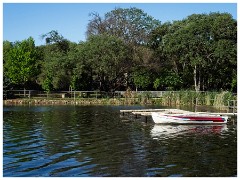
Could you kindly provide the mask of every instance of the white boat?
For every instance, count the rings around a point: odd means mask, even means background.
[[[207,114],[187,113],[189,114],[169,114],[153,112],[151,113],[153,121],[157,124],[226,124],[228,119],[228,116],[213,115]]]

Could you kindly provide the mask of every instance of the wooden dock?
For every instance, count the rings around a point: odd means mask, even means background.
[[[236,116],[237,118],[237,114],[236,112],[230,113],[218,112],[220,113],[210,112],[194,112],[178,109],[134,109],[130,110],[120,110],[120,112],[123,116],[128,115],[130,117],[134,117],[136,119],[141,118],[143,117],[146,123],[147,122],[151,119],[151,113],[154,112],[160,112],[168,114],[193,114],[191,113],[198,114],[202,114],[217,115],[233,117],[234,120]]]

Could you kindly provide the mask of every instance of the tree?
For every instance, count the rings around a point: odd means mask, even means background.
[[[114,36],[123,40],[128,47],[129,51],[131,55],[131,63],[132,67],[126,72],[126,83],[128,87],[130,80],[131,74],[135,67],[147,67],[149,70],[152,67],[156,67],[156,62],[155,64],[152,58],[153,52],[147,45],[149,40],[150,33],[156,28],[160,25],[160,21],[157,20],[150,16],[146,13],[140,9],[134,8],[127,8],[125,9],[121,8],[117,8],[107,13],[102,17],[96,13],[91,13],[93,19],[88,23],[87,33],[88,37],[92,35],[98,35],[102,34],[107,35]]]
[[[113,36],[105,35],[99,35],[97,36],[92,36],[88,38],[87,42],[83,43],[79,47],[79,62],[76,67],[80,72],[78,73],[76,68],[75,74],[79,74],[83,73],[83,68],[89,72],[87,73],[91,75],[93,83],[97,84],[97,88],[100,90],[109,91],[113,91],[121,86],[124,79],[124,74],[128,72],[131,67],[131,62],[129,59],[129,52],[127,47],[122,40]]]
[[[10,57],[9,54],[11,50],[13,47],[13,43],[12,43],[8,41],[3,41],[3,88],[5,89],[9,89],[11,85],[12,84],[10,80],[7,76],[6,62],[8,62]]]
[[[10,80],[11,82],[15,84],[19,84],[23,85],[25,90],[25,86],[27,82],[31,79],[37,74],[38,70],[36,66],[36,61],[37,59],[35,46],[34,41],[32,37],[29,38],[20,42],[15,42],[12,49],[9,52],[9,56],[6,62],[5,61],[6,75]],[[24,91],[24,95],[25,95],[25,91]]]
[[[167,70],[166,70],[160,74],[162,75],[158,77],[157,77],[154,82],[154,87],[155,89],[162,88],[163,90],[164,86],[166,89],[166,87],[170,89],[179,89],[177,88],[181,87],[182,83],[183,83],[181,78],[174,72]]]
[[[89,23],[87,29],[87,35],[89,36],[93,35],[106,34],[110,35],[115,36],[122,39],[125,42],[129,44],[146,44],[148,41],[150,32],[158,26],[160,25],[160,22],[152,17],[143,12],[141,9],[135,8],[125,8],[127,9],[120,8],[116,8],[116,9],[109,12],[105,14],[103,18],[98,15],[100,14],[95,13],[91,13],[91,16],[93,16],[93,18]]]
[[[155,74],[153,85],[154,89],[165,89],[166,87],[181,88],[180,84],[182,83],[180,75],[181,73],[181,69],[178,63],[178,58],[174,52],[171,52],[171,48],[167,49],[166,38],[167,36],[172,34],[173,33],[175,28],[170,22],[165,22],[167,23],[162,24],[152,31],[150,35],[150,39],[148,43],[148,47],[153,51],[152,58],[153,66],[156,73]],[[174,81],[171,82],[167,79],[171,79],[171,76],[173,76]]]
[[[42,63],[41,73],[38,78],[39,82],[45,90],[49,91],[55,89],[61,90],[68,89],[70,85],[70,81],[72,73],[72,63],[69,59],[68,54],[69,52],[62,51],[57,48],[57,50],[55,44],[51,44],[53,45],[49,45],[45,46],[44,53],[44,60]]]
[[[45,39],[46,45],[53,45],[55,46],[57,51],[61,51],[66,53],[69,49],[69,41],[66,39],[60,34],[59,34],[57,30],[53,30],[49,32],[40,36],[42,37],[40,38]]]
[[[230,69],[236,68],[236,21],[227,13],[213,13],[209,14],[194,14],[181,21],[174,21],[170,26],[169,24],[154,31],[152,35],[153,38],[150,46],[155,49],[162,59],[161,62],[167,62],[172,65],[170,67],[183,81],[183,86],[187,87],[192,84],[197,92],[201,89],[205,90],[207,88],[223,88],[230,89],[230,85],[232,81]],[[162,63],[164,67],[167,64]]]
[[[71,83],[70,84],[73,69],[73,65],[71,60],[69,57],[71,50],[74,50],[74,46],[75,44],[67,40],[60,34],[56,31],[52,31],[41,36],[46,39],[46,44],[43,49],[43,53],[44,59],[41,65],[42,66],[41,70],[41,74],[39,75],[38,80],[44,90],[49,91],[55,89],[61,90],[64,89],[68,89]]]
[[[174,89],[214,90],[222,89],[236,91],[237,83],[237,22],[230,14],[224,13],[196,14],[189,16],[182,20],[170,22],[162,24],[139,9],[135,8],[117,8],[107,13],[102,17],[95,13],[91,14],[93,18],[90,21],[87,28],[87,40],[78,44],[70,42],[55,30],[49,32],[40,36],[45,39],[46,45],[35,47],[34,41],[31,37],[21,42],[13,42],[3,41],[3,69],[4,87],[14,84],[26,87],[31,83],[31,85],[36,81],[45,91],[58,90],[65,90],[70,88],[74,90],[93,90],[97,89],[105,91],[124,90],[128,88],[139,88],[149,90],[153,88],[158,89],[164,89],[167,87]]]
[[[43,39],[45,39],[45,43],[48,44],[61,43],[64,39],[64,37],[60,34],[59,34],[57,30],[53,30],[45,34],[42,34],[41,37]]]
[[[215,74],[212,74],[210,81],[213,81],[214,88],[216,89],[220,87],[224,89],[232,89],[232,82],[235,82],[234,78],[237,77],[237,21],[233,19],[231,15],[226,13],[221,14],[215,13],[217,14],[213,13],[209,15],[212,20],[211,27],[212,34],[212,38],[214,41],[212,47],[213,47],[211,57],[214,64],[214,65],[211,70]]]
[[[136,92],[138,89],[139,88],[146,89],[152,82],[151,73],[145,69],[139,69],[135,71],[132,74],[133,81],[136,88]]]

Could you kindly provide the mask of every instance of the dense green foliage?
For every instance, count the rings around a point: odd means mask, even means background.
[[[25,88],[25,85],[28,81],[32,79],[38,74],[37,61],[37,57],[38,55],[35,46],[33,38],[29,38],[21,42],[15,42],[13,46],[12,44],[8,42],[4,42],[4,48],[7,47],[4,50],[4,70],[6,78],[7,79],[14,84],[20,84],[24,86]]]
[[[146,90],[164,90],[168,89],[175,90],[190,89],[198,91],[201,90],[230,90],[236,92],[237,88],[237,22],[230,14],[224,13],[194,14],[180,21],[169,22],[162,24],[157,20],[143,12],[142,10],[135,8],[124,9],[119,8],[105,14],[102,18],[96,13],[92,13],[92,18],[87,27],[87,39],[85,42],[75,43],[69,41],[56,31],[52,31],[41,36],[47,44],[35,47],[33,38],[29,38],[20,42],[3,42],[4,87],[10,88],[10,86],[17,85],[21,87],[36,88],[41,88],[46,91],[57,90],[67,90],[70,88],[74,90],[93,90],[110,91],[131,89]]]
[[[166,34],[160,35],[165,29],[166,26],[161,26],[155,32],[159,37],[160,41],[158,46],[166,53],[168,61],[172,61],[173,66],[172,67],[179,76],[187,82],[186,87],[194,83],[195,90],[216,89],[220,88],[227,89],[231,88],[232,76],[233,78],[236,74],[237,34],[236,23],[229,14],[212,13],[208,15],[203,14],[199,15],[194,14],[181,21],[175,22],[167,28]],[[191,79],[185,79],[188,77],[194,77]],[[194,81],[191,83],[188,81]]]

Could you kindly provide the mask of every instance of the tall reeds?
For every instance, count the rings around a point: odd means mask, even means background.
[[[236,100],[236,97],[230,92],[204,92],[186,91],[168,91],[170,92],[165,92],[163,95],[161,103],[164,105],[205,105],[217,107],[223,107],[228,105],[229,101],[234,100]]]
[[[224,91],[220,93],[215,95],[215,97],[214,101],[213,106],[219,108],[223,107],[228,106],[229,102],[229,101],[234,100],[236,100],[236,96],[235,98],[232,93],[225,91]]]

